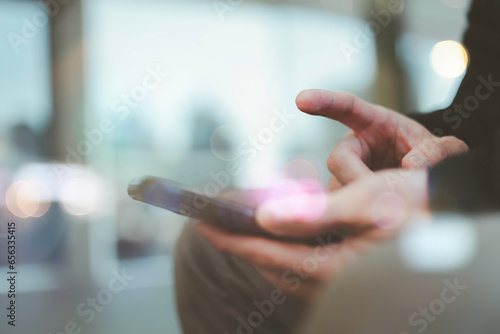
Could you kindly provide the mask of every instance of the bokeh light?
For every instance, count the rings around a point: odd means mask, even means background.
[[[63,207],[69,214],[77,216],[90,214],[95,209],[98,198],[98,190],[94,181],[90,178],[74,178],[67,182],[67,184],[62,188],[61,197]]]
[[[454,214],[437,214],[433,216],[434,223],[430,224],[416,224],[403,231],[398,241],[402,258],[407,266],[415,270],[430,272],[448,272],[462,268],[470,264],[474,259],[477,251],[478,241],[478,235],[475,222],[467,217]]]
[[[12,184],[7,191],[5,200],[7,207],[11,213],[20,218],[41,217],[49,210],[51,201],[51,195],[47,186],[41,182],[36,180],[20,180]]]
[[[29,217],[33,216],[38,210],[40,203],[39,195],[36,190],[36,186],[28,181],[23,183],[18,189],[17,196],[17,202],[19,209]]]
[[[47,186],[43,183],[39,181],[35,180],[29,180],[22,184],[18,191],[18,205],[21,210],[26,214],[32,217],[41,217],[49,210],[51,201],[51,195],[49,190]]]
[[[437,74],[446,78],[456,78],[463,74],[467,68],[469,60],[468,52],[464,46],[458,42],[451,40],[438,42],[432,49],[430,59],[432,67]]]
[[[21,180],[14,183],[9,187],[6,193],[5,199],[6,205],[10,212],[14,215],[20,218],[28,218],[28,215],[23,212],[19,207],[17,198],[19,189],[26,181]]]
[[[302,180],[300,181],[287,179],[289,180],[283,180],[277,184],[272,188],[261,191],[259,195],[259,202],[266,202],[273,214],[279,216],[284,220],[312,221],[320,217],[325,211],[327,203],[327,194],[323,187],[316,180]]]

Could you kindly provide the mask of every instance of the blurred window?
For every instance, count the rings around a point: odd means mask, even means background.
[[[15,221],[17,228],[17,243],[23,247],[17,247],[17,260],[22,259],[22,264],[59,260],[64,246],[64,226],[60,208],[55,198],[57,184],[48,184],[47,181],[53,177],[53,170],[41,163],[46,159],[45,136],[52,114],[49,21],[42,4],[34,1],[0,1],[0,29],[3,35],[0,41],[0,83],[1,100],[0,107],[0,220],[0,244],[7,227],[6,221]],[[0,265],[5,265],[7,260],[6,247],[0,246]]]

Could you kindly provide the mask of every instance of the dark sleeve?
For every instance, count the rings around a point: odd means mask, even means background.
[[[490,145],[476,148],[465,154],[449,158],[436,166],[429,171],[429,198],[431,211],[435,212],[440,211],[452,211],[468,213],[476,213],[500,210],[500,131]]]
[[[434,167],[429,174],[429,193],[431,207],[435,210],[449,210],[474,212],[500,209],[500,92],[500,0],[474,0],[468,15],[469,26],[464,36],[464,44],[469,51],[470,65],[451,106],[445,109],[428,114],[419,114],[410,116],[425,126],[433,133],[440,136],[454,135],[467,143],[472,152],[448,159]]]

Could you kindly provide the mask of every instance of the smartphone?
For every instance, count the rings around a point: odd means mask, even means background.
[[[146,176],[133,180],[128,187],[128,193],[133,199],[166,209],[175,213],[211,223],[224,228],[258,232],[260,230],[255,220],[255,208],[226,199],[209,197],[189,190],[184,186],[176,182],[156,177]]]
[[[233,232],[238,233],[264,235],[270,238],[290,242],[297,242],[311,244],[318,244],[314,238],[310,240],[293,238],[279,237],[272,235],[260,228],[255,219],[256,207],[227,199],[206,196],[189,190],[184,186],[176,182],[156,177],[148,176],[132,180],[128,187],[128,192],[129,196],[136,200],[169,210],[178,214],[204,221]]]

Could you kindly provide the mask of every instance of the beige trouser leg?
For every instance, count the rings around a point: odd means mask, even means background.
[[[302,319],[309,305],[304,302],[291,296],[283,295],[279,299],[279,305],[272,302],[272,294],[277,301],[275,288],[266,280],[250,265],[246,262],[217,250],[196,232],[194,223],[189,223],[185,228],[176,246],[175,263],[176,296],[179,316],[185,334],[241,334],[292,333]]]
[[[467,228],[462,217],[455,228],[450,222],[457,216],[448,216],[446,222],[448,227],[443,230],[438,219],[433,223],[432,228],[426,225],[421,226],[423,233],[419,234],[418,229],[405,231],[417,235],[411,238],[405,233],[403,240],[393,240],[378,246],[357,263],[336,278],[326,290],[323,300],[319,301],[303,329],[298,332],[302,334],[357,334],[361,333],[378,334],[441,334],[448,333],[459,334],[500,333],[500,215],[470,218]],[[455,247],[455,251],[443,251],[442,244],[436,237],[430,238],[431,233],[438,233],[449,248]]]

